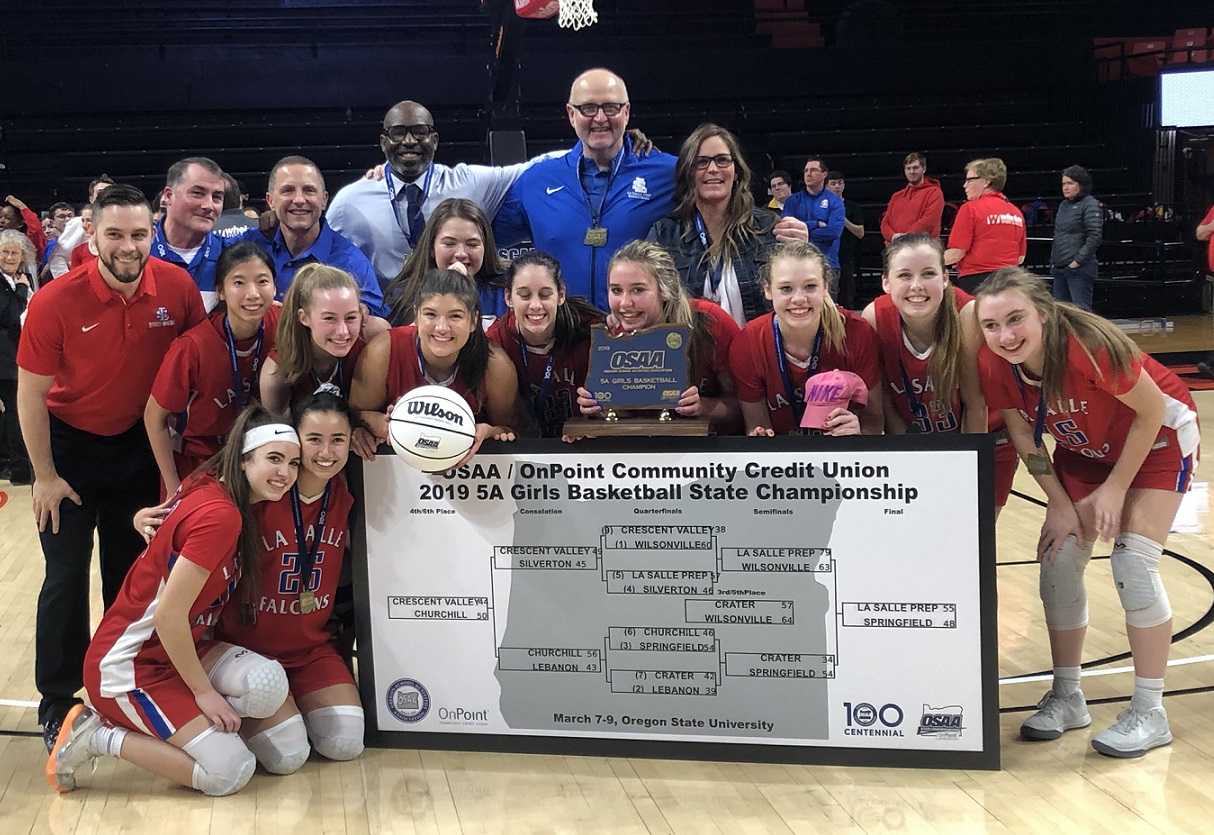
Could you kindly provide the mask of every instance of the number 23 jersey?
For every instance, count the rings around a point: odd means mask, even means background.
[[[1152,455],[1164,451],[1184,457],[1196,452],[1199,442],[1198,419],[1194,402],[1186,386],[1178,377],[1147,354],[1136,356],[1127,374],[1117,375],[1112,371],[1105,351],[1093,352],[1096,364],[1073,335],[1068,341],[1068,360],[1062,383],[1062,394],[1055,402],[1045,404],[1045,428],[1062,447],[1090,459],[1113,465],[1121,455],[1127,435],[1136,412],[1116,398],[1133,389],[1142,371],[1146,372],[1161,390],[1164,400],[1163,423],[1156,441],[1152,446]],[[1029,427],[1035,426],[1041,394],[1040,382],[1027,378],[1020,368],[997,356],[984,345],[979,353],[979,370],[982,387],[989,409],[1016,410]]]

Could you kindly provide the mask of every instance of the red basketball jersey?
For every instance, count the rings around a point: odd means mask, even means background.
[[[338,387],[342,398],[348,400],[355,371],[361,353],[367,344],[361,334],[345,357],[340,358],[330,373],[323,375],[312,372],[302,375],[291,387],[291,403],[295,404],[311,395],[327,383]]]
[[[559,437],[564,422],[572,416],[580,414],[576,401],[576,389],[585,384],[588,369],[590,342],[588,337],[553,355],[551,350],[542,350],[525,345],[518,331],[515,315],[511,309],[505,316],[497,318],[487,332],[488,339],[503,349],[514,364],[519,380],[519,391],[541,431],[542,437]],[[552,364],[550,377],[546,380],[550,359]]]
[[[910,430],[922,433],[960,431],[961,423],[961,405],[959,387],[948,393],[939,392],[930,372],[931,348],[924,354],[917,353],[909,343],[904,331],[900,314],[889,294],[884,294],[875,300],[876,333],[879,345],[884,382],[899,415]],[[973,297],[954,287],[955,308],[960,311]],[[916,414],[913,404],[919,404],[927,413]]]
[[[99,665],[101,695],[113,697],[176,674],[154,628],[154,617],[169,575],[179,556],[209,572],[209,577],[189,610],[189,624],[196,645],[217,622],[240,578],[237,549],[242,526],[241,514],[221,484],[211,475],[203,475],[199,482],[180,496],[149,545],[132,566],[114,604],[106,611],[88,649],[86,665]]]
[[[151,395],[165,409],[174,413],[185,413],[181,452],[189,456],[204,459],[218,451],[241,409],[241,398],[237,394],[224,325],[225,315],[220,307],[207,320],[191,329],[174,341],[163,361],[153,384]],[[258,396],[258,375],[265,359],[274,348],[274,339],[281,308],[273,304],[264,316],[263,338],[255,356],[253,352],[257,339],[237,340],[235,344],[242,395],[246,403]]]
[[[798,419],[789,401],[777,358],[772,324],[775,313],[770,312],[749,322],[735,341],[730,358],[730,366],[739,400],[745,402],[765,402],[768,408],[772,428],[778,435],[798,430]],[[876,337],[871,327],[858,315],[840,308],[845,324],[844,351],[837,351],[823,340],[816,373],[832,370],[850,371],[861,377],[870,389],[881,381],[879,350]],[[798,412],[803,408],[805,383],[810,373],[809,364],[800,364],[786,356],[785,362],[793,388]]]
[[[273,658],[281,658],[327,644],[331,640],[326,625],[332,616],[334,599],[348,542],[348,519],[354,500],[341,474],[329,481],[329,499],[323,532],[316,528],[322,502],[321,497],[300,503],[307,548],[317,548],[309,578],[301,578],[301,567],[290,492],[277,502],[262,502],[257,507],[260,540],[262,545],[258,561],[259,579],[255,623],[242,624],[238,607],[231,606],[223,612],[216,637]],[[299,597],[303,589],[313,591],[317,609],[306,614],[301,611]],[[319,546],[314,545],[317,535],[321,538]]]
[[[1186,386],[1170,371],[1145,353],[1138,356],[1127,374],[1117,375],[1111,370],[1106,352],[1094,352],[1095,365],[1075,336],[1068,341],[1068,358],[1060,398],[1045,407],[1045,428],[1062,447],[1090,459],[1112,465],[1119,459],[1135,412],[1116,398],[1132,389],[1144,369],[1162,392],[1165,404],[1163,422],[1153,451],[1171,447],[1179,448],[1180,458],[1195,453],[1199,442],[1198,419],[1194,402]],[[1019,368],[994,354],[984,344],[979,355],[980,378],[989,409],[1015,409],[1031,428],[1035,426],[1041,394],[1040,383],[1026,377]]]
[[[718,305],[708,300],[698,298],[690,300],[694,311],[707,317],[708,327],[712,342],[712,350],[706,356],[698,355],[693,358],[693,364],[689,378],[697,387],[701,396],[720,397],[723,392],[722,377],[730,371],[729,358],[733,344],[742,331],[733,318]]]
[[[393,404],[408,391],[426,385],[439,384],[427,378],[423,373],[419,360],[416,324],[393,327],[390,332],[389,365],[387,380],[387,404]],[[468,388],[457,373],[455,377],[446,387],[459,394],[464,398],[476,419],[480,421],[481,401],[479,393]]]

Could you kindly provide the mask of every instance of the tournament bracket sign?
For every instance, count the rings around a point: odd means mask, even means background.
[[[879,438],[707,438],[615,439],[570,445],[550,440],[485,445],[470,466],[428,476],[383,453],[362,468],[360,517],[353,521],[360,678],[369,744],[382,746],[979,769],[999,767],[992,446],[987,435],[938,434]]]

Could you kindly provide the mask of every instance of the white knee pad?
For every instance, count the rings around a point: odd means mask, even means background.
[[[356,758],[363,752],[364,716],[362,707],[351,705],[320,707],[310,712],[304,716],[309,736],[317,752],[331,760],[344,761]]]
[[[1057,630],[1070,630],[1085,627],[1088,623],[1088,609],[1084,573],[1092,552],[1092,545],[1081,545],[1073,535],[1067,538],[1052,560],[1042,560],[1040,568],[1040,594],[1043,604],[1047,626]]]
[[[289,693],[288,682],[285,671],[278,662],[241,647],[231,646],[209,672],[209,678],[215,689],[225,697],[241,717],[266,718],[273,715],[284,703]]]
[[[1113,551],[1110,557],[1114,581],[1125,612],[1126,624],[1138,628],[1150,628],[1166,622],[1173,616],[1170,602],[1159,575],[1159,565],[1162,552],[1162,545],[1135,533],[1124,533],[1115,538]]]
[[[276,725],[261,731],[247,740],[247,744],[256,757],[257,761],[270,773],[283,775],[293,773],[303,766],[310,754],[307,731],[302,717],[297,713]]]
[[[194,788],[209,796],[225,796],[235,793],[245,786],[255,771],[257,759],[237,734],[218,731],[214,728],[207,728],[182,748],[195,761],[191,783]]]

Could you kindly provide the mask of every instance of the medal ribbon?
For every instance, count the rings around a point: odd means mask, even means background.
[[[798,408],[793,384],[785,355],[782,336],[778,324],[777,318],[773,313],[772,318],[772,329],[778,366],[784,385],[789,404],[794,416],[794,423],[799,425],[805,406],[805,397],[801,398],[800,408]],[[821,322],[814,340],[809,362],[807,378],[816,373],[820,362],[820,352],[823,334],[823,327]]]
[[[709,265],[708,276],[712,293],[715,298],[719,297],[719,289],[722,279],[724,264],[724,257]],[[708,251],[711,246],[711,239],[701,215],[697,209],[694,218],[696,229],[701,242],[705,249],[705,257],[708,257]]]
[[[540,391],[529,398],[531,409],[537,423],[542,424],[542,405],[550,396],[555,381],[554,377],[555,345],[548,353],[542,381]],[[519,333],[519,346],[522,359],[523,385],[530,391],[530,379],[528,371],[529,361],[527,345]]]
[[[264,321],[260,322],[251,353],[251,364],[250,389],[246,391],[240,370],[236,347],[236,342],[226,315],[223,320],[223,325],[232,372],[234,391],[241,410],[247,405],[252,384],[256,381],[261,357],[261,351],[264,335]]]
[[[1046,409],[1044,391],[1040,391],[1034,426],[1034,440],[1037,448],[1042,448],[1045,427]],[[1017,366],[1012,366],[1010,370],[1020,389],[1026,413],[1028,410],[1027,404],[1028,396],[1026,387]]]
[[[315,529],[315,536],[311,547],[307,546],[306,535],[307,531],[303,524],[300,494],[297,484],[292,486],[290,493],[297,542],[298,564],[300,575],[300,594],[313,589],[308,589],[308,584],[323,533],[329,504],[331,483],[327,481],[321,499],[320,509]]]

